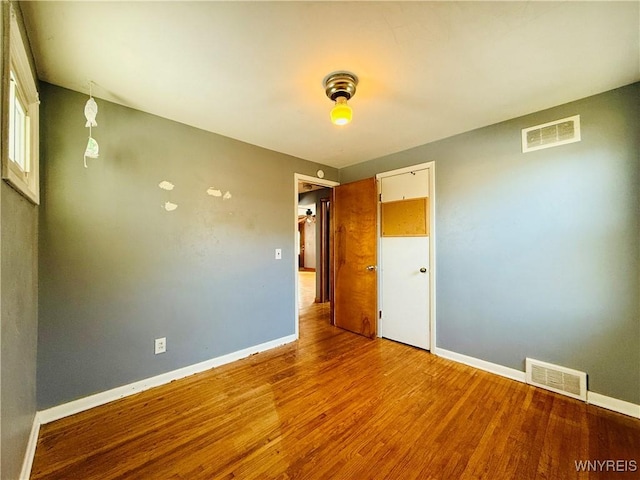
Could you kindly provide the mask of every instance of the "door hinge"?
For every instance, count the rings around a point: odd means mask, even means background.
[[[379,312],[379,319],[382,319],[383,315],[383,313],[381,309]]]
[[[379,202],[382,202],[382,193],[380,193],[379,196]]]

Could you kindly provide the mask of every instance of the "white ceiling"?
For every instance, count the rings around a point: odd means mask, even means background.
[[[87,94],[89,81],[94,81],[94,96],[267,148],[336,167],[342,167],[619,87],[640,80],[640,2],[237,2],[46,2],[21,2],[40,80]],[[361,81],[351,103],[354,121],[346,127],[334,127],[329,120],[330,101],[325,97],[322,80],[329,72],[344,69],[356,73]]]

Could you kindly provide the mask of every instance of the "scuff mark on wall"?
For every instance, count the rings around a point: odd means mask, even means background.
[[[171,202],[165,202],[164,206],[163,208],[167,211],[174,211],[178,206],[178,205]]]
[[[230,192],[228,191],[224,194],[223,199],[224,200],[228,200],[232,198],[232,196]]]
[[[222,194],[221,190],[216,189],[213,187],[209,187],[211,188],[207,189],[207,194],[211,196],[217,197],[221,197],[222,195]]]
[[[174,184],[171,183],[171,182],[164,180],[166,181],[162,181],[158,186],[160,186],[158,187],[164,190],[170,191],[174,189]]]

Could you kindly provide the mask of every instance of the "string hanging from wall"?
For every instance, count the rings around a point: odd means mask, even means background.
[[[84,126],[89,128],[89,137],[87,146],[84,155],[84,167],[88,169],[87,162],[87,158],[99,158],[99,146],[96,140],[92,136],[92,127],[96,127],[97,123],[95,119],[98,112],[98,106],[92,96],[92,81],[89,84],[89,92],[90,98],[86,103],[84,109],[84,113],[87,120]]]

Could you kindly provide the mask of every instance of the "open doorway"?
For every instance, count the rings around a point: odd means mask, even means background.
[[[328,307],[331,300],[331,283],[330,238],[331,204],[332,188],[339,184],[336,182],[295,174],[295,189],[296,225],[295,229],[297,252],[295,279],[296,317],[296,335],[299,336],[299,324],[300,316],[310,309],[320,306],[327,306],[321,310],[327,313],[318,320],[330,322],[330,311]]]

